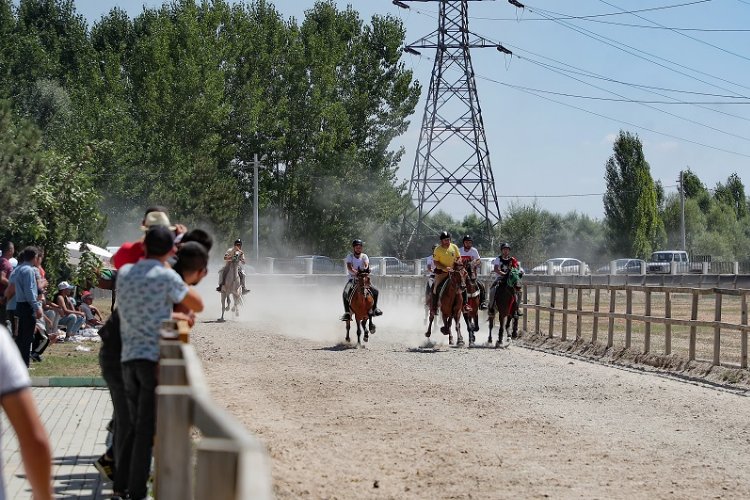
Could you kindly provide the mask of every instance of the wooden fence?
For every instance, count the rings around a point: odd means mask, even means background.
[[[747,358],[748,317],[748,297],[750,289],[703,288],[667,286],[615,285],[565,282],[536,282],[523,285],[523,300],[521,306],[528,312],[523,317],[523,329],[528,332],[531,319],[529,313],[533,311],[533,332],[542,333],[543,319],[547,321],[547,336],[553,338],[557,333],[562,340],[568,340],[570,318],[575,317],[575,340],[583,340],[583,331],[591,331],[590,342],[594,344],[599,342],[600,319],[607,319],[606,347],[614,347],[617,330],[616,320],[624,321],[623,348],[633,349],[634,322],[642,324],[642,353],[652,352],[652,332],[655,325],[661,325],[664,342],[663,353],[669,356],[673,351],[673,332],[676,327],[685,327],[689,332],[686,336],[687,350],[685,354],[690,361],[696,360],[698,328],[712,329],[711,363],[716,366],[722,364],[722,333],[736,341],[739,336],[738,356],[739,366],[745,370],[748,366]],[[689,303],[680,307],[681,318],[674,306],[674,298],[679,297],[690,297]],[[699,307],[709,302],[701,297],[709,297],[713,306],[708,313],[713,319],[706,319],[706,310]],[[729,297],[735,300],[730,312],[724,307]],[[634,302],[643,307],[642,315],[634,312]],[[583,326],[586,317],[593,323],[590,329]],[[658,314],[655,307],[658,301],[659,309]],[[603,306],[609,310],[602,311]]]
[[[175,340],[162,340],[157,393],[158,416],[155,449],[155,494],[159,500],[211,499],[218,500],[272,499],[272,485],[269,460],[264,446],[244,429],[241,424],[211,401],[198,356],[192,346]],[[201,434],[196,443],[193,438],[195,429]]]

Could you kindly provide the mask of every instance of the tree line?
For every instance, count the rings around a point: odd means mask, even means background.
[[[270,1],[259,0],[246,4],[181,0],[146,9],[134,19],[116,7],[89,27],[70,0],[0,0],[0,195],[5,210],[0,211],[0,237],[43,246],[53,267],[64,267],[64,241],[105,242],[105,227],[139,219],[145,205],[167,204],[175,221],[211,227],[221,241],[250,235],[252,219],[253,157],[260,156],[259,198],[261,255],[287,256],[302,253],[342,256],[354,236],[366,239],[369,254],[400,255],[403,250],[402,217],[411,203],[404,184],[396,179],[396,168],[406,152],[392,141],[406,131],[423,88],[402,60],[405,31],[401,20],[384,14],[364,21],[352,6],[341,10],[331,1],[319,1],[300,20],[284,18]],[[652,179],[638,137],[622,131],[602,171],[607,183],[602,221],[577,213],[553,214],[536,204],[510,203],[493,237],[511,242],[517,255],[531,262],[562,254],[592,262],[602,262],[613,256],[645,257],[654,249],[679,246],[680,200]],[[688,250],[725,259],[749,259],[748,200],[737,174],[710,190],[690,170],[685,177]],[[458,238],[471,233],[482,253],[495,254],[476,214],[457,220],[440,211],[427,220],[429,227],[448,229]],[[419,255],[428,253],[435,236],[427,234],[415,245]]]

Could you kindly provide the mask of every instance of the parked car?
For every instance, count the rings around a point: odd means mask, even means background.
[[[313,258],[313,274],[342,274],[344,270],[343,261],[344,260],[337,262],[329,257],[317,255],[303,255],[301,256],[296,256],[293,261],[293,265],[296,272],[305,273],[307,269],[307,259]]]
[[[413,264],[404,262],[395,257],[385,256],[378,256],[374,257],[369,257],[370,267],[372,274],[381,274],[381,266],[385,264],[385,270],[387,275],[406,274],[414,274],[414,269]]]
[[[640,274],[642,269],[641,265],[646,263],[640,259],[623,258],[615,260],[615,274]],[[597,269],[596,272],[600,274],[610,274],[610,263]]]
[[[531,271],[532,274],[548,274],[548,266],[551,266],[552,271],[551,274],[585,275],[589,273],[588,265],[577,259],[573,258],[553,258],[547,260],[545,263],[534,267]]]
[[[680,273],[690,272],[690,264],[688,255],[686,251],[678,250],[665,250],[653,252],[647,265],[647,271],[650,273],[669,273],[671,269],[671,262],[677,262],[677,272]]]

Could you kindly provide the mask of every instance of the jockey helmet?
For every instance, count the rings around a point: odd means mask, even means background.
[[[442,231],[439,236],[439,239],[442,240],[451,237],[449,232],[445,231]]]
[[[234,241],[234,245],[237,245],[242,246],[242,241],[241,239],[237,239]]]
[[[473,242],[473,240],[471,236],[467,234],[463,238],[463,242],[469,241]]]
[[[363,241],[360,239],[354,239],[352,242],[352,246],[363,245]]]
[[[505,248],[511,249],[511,247],[509,243],[505,242],[506,243],[502,243],[500,247],[501,250]]]

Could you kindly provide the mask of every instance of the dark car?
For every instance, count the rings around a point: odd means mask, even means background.
[[[385,256],[377,256],[369,258],[371,272],[374,274],[381,274],[381,268],[384,262],[385,264],[385,270],[387,275],[410,274],[414,274],[414,268],[413,264],[404,262],[395,257]]]
[[[615,274],[641,274],[642,268],[642,264],[646,264],[644,260],[638,259],[623,258],[615,260]],[[597,269],[596,272],[600,274],[610,274],[610,263]]]
[[[344,270],[343,261],[338,262],[338,263],[329,257],[317,255],[303,255],[301,256],[297,256],[293,259],[294,269],[300,273],[306,273],[307,271],[308,259],[313,259],[313,274],[343,274]]]

